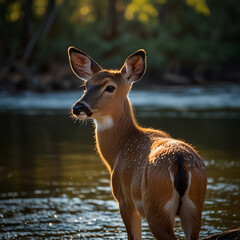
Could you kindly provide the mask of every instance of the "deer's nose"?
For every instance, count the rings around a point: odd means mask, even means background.
[[[78,115],[82,112],[88,112],[89,110],[88,109],[84,104],[80,103],[75,103],[77,104],[73,105],[72,112],[76,115]]]
[[[82,112],[84,112],[89,118],[92,114],[92,113],[90,109],[85,104],[81,102],[77,102],[77,103],[73,105],[72,109],[72,113],[76,115],[78,115]]]

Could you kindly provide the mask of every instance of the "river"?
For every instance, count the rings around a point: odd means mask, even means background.
[[[126,232],[118,211],[118,207],[112,196],[109,184],[109,174],[94,150],[93,129],[93,124],[74,122],[69,116],[69,111],[73,103],[81,97],[81,91],[74,92],[42,93],[24,93],[16,95],[0,93],[0,130],[1,134],[0,147],[0,238],[7,239],[126,239]],[[240,227],[240,159],[239,155],[240,145],[239,135],[240,131],[240,86],[222,86],[220,87],[187,87],[169,88],[165,87],[160,90],[137,90],[131,92],[130,97],[136,110],[136,117],[141,125],[155,127],[166,131],[174,137],[182,139],[191,144],[198,150],[207,167],[208,185],[200,235],[202,237],[222,231]],[[145,221],[143,219],[143,239],[153,239]],[[177,237],[182,239],[184,235],[180,225],[180,220],[176,219],[175,230]]]

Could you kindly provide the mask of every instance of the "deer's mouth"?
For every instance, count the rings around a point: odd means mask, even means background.
[[[73,115],[77,118],[81,120],[84,120],[91,117],[92,116],[92,112],[86,112],[82,111],[78,114],[73,113]]]

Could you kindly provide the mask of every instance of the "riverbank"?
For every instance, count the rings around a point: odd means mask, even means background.
[[[43,68],[20,66],[15,65],[2,67],[0,71],[0,91],[5,91],[11,93],[16,93],[24,91],[42,92],[74,90],[78,88],[82,83],[72,72],[68,63],[62,64],[57,64],[55,63]],[[240,85],[240,71],[234,70],[229,71],[225,69],[221,71],[203,71],[201,72],[193,70],[186,73],[182,72],[178,73],[164,71],[156,73],[149,68],[142,80],[134,88],[143,89],[147,88],[154,89],[164,86],[216,86],[237,84]]]
[[[186,115],[192,112],[197,112],[199,113],[208,111],[212,112],[211,117],[214,111],[220,113],[227,111],[229,117],[229,112],[231,111],[236,114],[239,114],[240,104],[240,85],[207,86],[176,86],[172,87],[168,86],[162,86],[154,90],[149,89],[143,90],[139,89],[135,89],[135,85],[129,95],[134,107],[142,110],[146,115],[149,110],[156,115],[161,111],[167,112],[176,111]],[[17,94],[12,94],[8,92],[0,92],[0,112],[9,112],[9,111],[30,113],[38,111],[38,112],[55,111],[63,110],[65,111],[70,109],[73,103],[79,99],[84,92],[80,89],[79,90],[69,91],[60,91],[39,93],[30,91],[23,91]]]

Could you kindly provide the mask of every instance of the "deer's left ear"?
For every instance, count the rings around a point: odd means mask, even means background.
[[[126,81],[132,82],[140,80],[143,75],[144,75],[146,68],[146,54],[144,50],[142,48],[131,55],[126,59],[124,64],[120,71],[121,71],[122,78],[128,80]]]
[[[102,69],[99,64],[98,64],[90,57],[86,54],[80,50],[74,47],[69,47],[68,49],[68,53],[70,65],[72,70],[77,77],[84,81],[87,81],[93,75]]]

